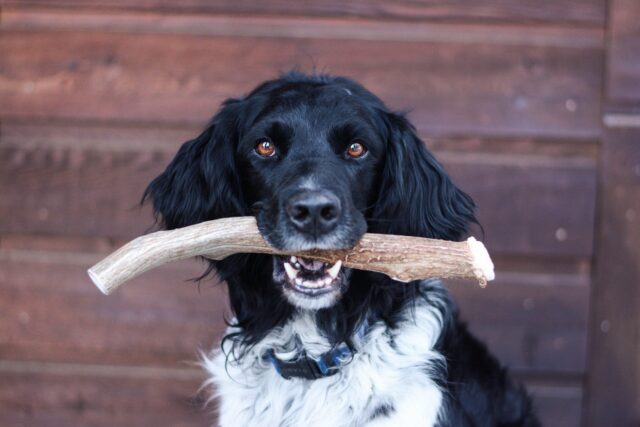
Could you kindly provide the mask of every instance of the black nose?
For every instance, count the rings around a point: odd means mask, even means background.
[[[307,190],[293,196],[288,202],[286,206],[286,212],[290,220],[298,230],[317,236],[329,232],[335,227],[341,214],[341,206],[340,201],[336,195],[329,191],[316,191]]]

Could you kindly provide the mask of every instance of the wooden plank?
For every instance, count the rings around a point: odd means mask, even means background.
[[[170,159],[169,155],[148,155],[137,153],[104,153],[93,151],[73,151],[65,150],[43,151],[25,151],[18,149],[0,150],[1,164],[0,176],[3,196],[0,200],[0,227],[3,232],[23,231],[35,233],[73,234],[130,237],[141,234],[154,225],[149,207],[139,208],[139,202],[144,188]],[[19,180],[20,186],[13,185]]]
[[[637,425],[640,421],[640,293],[638,286],[640,279],[640,163],[640,129],[619,129],[609,129],[605,132],[602,144],[599,202],[598,246],[595,268],[589,360],[589,370],[585,417],[588,426],[614,425],[619,426]]]
[[[540,419],[542,425],[546,427],[582,427],[582,407],[583,391],[581,385],[569,384],[560,384],[546,383],[538,381],[528,381],[526,385],[533,398],[534,406]]]
[[[229,37],[204,37],[176,34],[134,34],[118,28],[116,33],[105,31],[53,31],[5,31],[0,42],[4,63],[0,76],[0,115],[6,118],[71,118],[108,121],[203,124],[223,99],[246,92],[259,82],[294,66],[347,75],[360,81],[397,109],[411,109],[411,116],[421,131],[434,134],[509,136],[513,135],[548,136],[574,138],[596,138],[598,134],[599,111],[598,104],[602,73],[600,44],[560,46],[543,43],[537,46],[534,35],[516,46],[506,43],[519,32],[517,26],[502,36],[499,43],[482,42],[498,30],[488,26],[464,40],[456,38],[467,30],[456,26],[438,28],[431,40],[418,42],[290,37],[242,37],[236,32]],[[245,28],[234,18],[227,18],[226,28]],[[336,30],[329,21],[325,34]],[[137,28],[134,19],[126,28]],[[376,34],[375,25],[366,34]],[[188,19],[181,25],[190,28]],[[276,27],[280,35],[284,25]]]
[[[545,254],[550,253],[561,255],[587,255],[592,253],[596,179],[594,164],[584,159],[552,159],[541,157],[471,153],[448,153],[440,152],[439,156],[459,186],[469,193],[478,205],[478,218],[485,231],[484,240],[490,250],[495,253]]]
[[[0,138],[0,210],[0,233],[43,233],[57,235],[101,236],[128,239],[140,234],[153,225],[151,213],[147,207],[140,209],[138,203],[145,187],[167,164],[183,140],[196,133],[196,129],[174,130],[69,125],[51,126],[5,124]],[[588,256],[592,251],[593,220],[595,201],[595,162],[582,152],[575,152],[576,145],[585,146],[588,152],[594,144],[554,144],[530,143],[525,150],[514,140],[501,141],[492,148],[473,142],[464,146],[454,141],[444,143],[435,141],[436,154],[443,160],[458,184],[476,199],[489,248],[496,253],[543,254]],[[561,155],[558,145],[565,145],[570,152]],[[573,215],[577,208],[582,215]]]
[[[610,48],[608,52],[607,94],[611,100],[628,102],[640,108],[640,2],[633,0],[612,0],[610,8]]]
[[[57,9],[9,8],[3,10],[2,27],[6,30],[28,31],[41,30],[77,30],[164,34],[186,34],[206,36],[239,37],[259,37],[339,39],[415,42],[454,42],[458,43],[545,46],[583,48],[602,48],[604,31],[599,28],[560,27],[540,25],[528,26],[511,23],[495,26],[473,23],[457,24],[436,22],[427,24],[420,22],[388,20],[359,20],[327,18],[256,16],[183,15],[162,14],[154,12],[116,13],[89,11],[69,11]]]
[[[205,268],[194,262],[177,264],[160,268],[133,281],[112,296],[106,297],[98,291],[86,276],[85,269],[100,257],[96,254],[42,251],[37,252],[13,251],[10,256],[3,252],[3,260],[0,264],[0,310],[3,320],[0,324],[0,359],[37,360],[164,365],[171,366],[198,360],[198,348],[206,351],[216,346],[225,326],[226,291],[210,280],[199,285],[184,282],[201,274]]]
[[[203,268],[193,263],[169,265],[148,273],[129,283],[112,296],[106,297],[99,293],[86,277],[85,269],[98,258],[98,254],[43,250],[5,249],[0,252],[0,312],[5,320],[0,323],[0,359],[66,361],[93,363],[174,366],[178,363],[197,360],[197,348],[206,350],[215,346],[223,331],[226,297],[222,288],[206,281],[201,284],[199,293],[195,285],[183,281],[201,273]],[[452,290],[462,305],[465,318],[470,320],[473,330],[490,343],[496,354],[510,366],[522,372],[555,372],[569,374],[581,372],[584,364],[586,321],[589,287],[585,275],[532,273],[518,274],[499,271],[496,283],[483,291],[470,282],[452,285]]]
[[[9,364],[0,362],[0,398],[0,424],[7,426],[35,426],[44,427],[77,426],[91,427],[106,426],[208,426],[216,418],[211,409],[202,409],[202,398],[196,395],[202,380],[189,375],[167,376],[160,372],[155,376],[132,376],[128,372],[123,375],[116,369],[95,369],[93,374],[84,367],[82,374],[56,372],[61,366],[64,372],[74,367],[62,365],[41,364],[34,366],[16,363]]]
[[[487,344],[494,354],[512,369],[521,372],[538,372],[581,375],[585,369],[589,297],[590,289],[588,276],[581,274],[557,274],[512,272],[497,270],[496,281],[484,289],[472,286],[467,282],[452,282],[449,287],[461,309],[462,318],[468,322],[472,332]]]
[[[203,394],[196,394],[202,378],[190,371],[174,372],[149,372],[145,368],[71,364],[14,362],[0,361],[0,423],[4,425],[71,426],[78,425],[93,427],[120,425],[127,426],[155,426],[159,425],[186,426],[212,425],[216,418],[214,404],[202,409]],[[533,396],[535,406],[545,426],[550,427],[578,427],[580,423],[580,403],[582,392],[581,387],[570,384],[556,384],[537,381],[527,381],[527,386]]]
[[[103,1],[85,0],[4,0],[6,6],[37,6],[77,8],[81,7],[102,9],[107,8],[180,12],[196,12],[246,14],[330,16],[342,17],[347,16],[381,19],[432,20],[451,20],[516,21],[603,26],[605,18],[605,0],[527,0],[515,2],[506,2],[498,0],[487,0],[480,2],[467,2],[460,0],[431,0],[416,2],[397,0],[380,0],[370,1],[360,0],[345,2],[334,0],[314,0],[301,2],[293,0],[272,0],[260,2],[245,0],[234,1],[222,0],[190,0],[178,2],[167,0],[109,0]]]

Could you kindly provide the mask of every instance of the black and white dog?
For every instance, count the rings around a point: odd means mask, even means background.
[[[513,384],[505,371],[457,318],[457,311],[438,281],[395,282],[383,275],[300,258],[259,255],[236,255],[214,264],[219,276],[228,282],[231,307],[235,316],[219,350],[205,357],[204,363],[219,397],[220,426],[332,426],[538,426],[530,401],[523,389]],[[224,217],[255,215],[262,235],[272,245],[286,251],[351,248],[366,231],[454,240],[463,238],[474,220],[474,201],[455,186],[404,116],[389,111],[379,98],[348,78],[292,73],[262,84],[244,98],[228,100],[199,137],[184,144],[168,167],[145,191],[167,229]]]

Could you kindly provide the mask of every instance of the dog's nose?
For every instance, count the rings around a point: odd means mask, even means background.
[[[290,220],[298,230],[317,236],[329,232],[335,227],[341,214],[341,206],[340,201],[336,195],[329,191],[304,191],[292,197],[286,205],[286,212]]]

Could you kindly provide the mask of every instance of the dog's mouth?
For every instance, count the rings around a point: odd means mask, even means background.
[[[274,269],[273,273],[274,281],[281,284],[284,295],[293,303],[303,308],[317,309],[330,306],[339,299],[346,285],[348,269],[342,268],[342,262],[328,263],[307,258],[291,256],[275,256],[274,261]]]
[[[333,264],[325,263],[320,261],[299,257],[292,256],[290,257],[279,257],[284,274],[282,276],[284,285],[295,291],[308,296],[315,296],[324,294],[339,289],[341,281],[342,262],[338,261]]]

